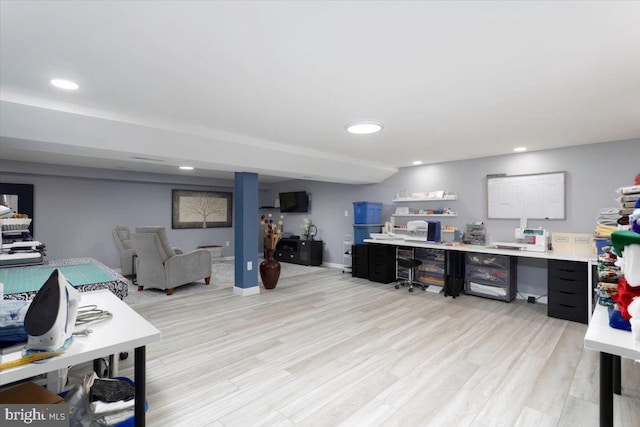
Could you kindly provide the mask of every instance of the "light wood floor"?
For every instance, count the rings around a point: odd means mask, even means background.
[[[153,426],[487,426],[598,426],[598,353],[582,349],[586,325],[546,317],[546,306],[518,301],[507,303],[465,295],[455,299],[418,290],[413,293],[342,274],[337,269],[280,280],[277,289],[248,297],[233,296],[231,288],[180,298],[168,297],[163,302],[133,307],[163,332],[161,342],[147,346],[147,369],[148,425]],[[640,426],[640,365],[623,359],[622,397],[615,396],[614,408],[617,426]],[[133,377],[132,360],[121,361],[121,374]]]

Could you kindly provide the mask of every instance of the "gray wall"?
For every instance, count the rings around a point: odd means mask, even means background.
[[[529,226],[541,226],[549,231],[594,233],[599,208],[616,206],[615,191],[618,187],[632,185],[635,177],[640,171],[640,139],[625,141],[584,145],[567,148],[403,168],[397,174],[378,184],[354,186],[306,181],[291,181],[272,185],[272,192],[264,196],[269,200],[275,198],[280,191],[309,191],[312,202],[311,209],[307,215],[317,225],[320,239],[325,242],[324,262],[341,265],[343,261],[342,251],[344,234],[353,234],[353,201],[371,201],[383,203],[382,219],[387,221],[397,205],[391,201],[399,191],[416,192],[443,190],[458,193],[460,200],[440,203],[435,202],[411,203],[411,208],[448,206],[458,212],[458,217],[443,221],[443,225],[453,225],[462,230],[468,221],[485,221],[491,241],[514,241],[514,228],[519,227],[519,220],[486,220],[486,175],[501,173],[512,175],[562,171],[566,171],[566,220],[529,220]],[[519,263],[519,291],[524,294],[542,295],[546,288],[546,262],[521,259]],[[306,214],[286,214],[285,229],[300,235],[300,225]]]
[[[229,246],[223,248],[223,256],[233,256],[233,228],[187,229],[171,230],[172,189],[220,191],[233,192],[233,180],[195,179],[191,177],[169,176],[100,170],[25,163],[0,163],[0,182],[34,184],[35,238],[46,244],[48,260],[76,257],[92,257],[113,268],[119,268],[119,257],[110,233],[116,224],[128,225],[132,231],[139,226],[166,226],[170,243],[188,252],[202,245],[213,244],[224,245],[228,240]]]
[[[616,206],[615,191],[618,187],[632,185],[635,177],[640,171],[640,139],[626,141],[584,145],[567,148],[403,168],[397,174],[378,184],[370,185],[344,185],[300,180],[274,184],[263,200],[269,200],[272,204],[278,192],[305,190],[310,193],[312,205],[309,214],[286,214],[285,228],[300,234],[299,226],[305,216],[311,218],[320,231],[320,238],[326,242],[325,262],[342,264],[342,243],[344,234],[353,234],[353,201],[371,201],[383,203],[382,219],[387,221],[398,205],[391,202],[398,191],[405,190],[409,193],[436,190],[458,192],[458,201],[410,203],[411,208],[448,206],[458,212],[458,217],[444,220],[443,224],[456,226],[461,230],[469,221],[485,221],[491,240],[496,241],[514,241],[514,229],[519,226],[519,220],[487,220],[486,215],[486,174],[505,173],[511,175],[561,171],[566,171],[566,220],[529,220],[529,226],[541,226],[549,231],[594,233],[598,213],[601,208]],[[348,217],[343,216],[346,209]]]
[[[505,173],[510,175],[560,171],[567,171],[566,200],[566,220],[530,220],[529,226],[540,225],[550,231],[593,233],[599,208],[615,206],[615,188],[632,184],[634,178],[640,171],[640,139],[626,141],[584,145],[568,148],[404,168],[395,175],[376,185],[349,185],[299,180],[261,186],[259,205],[273,205],[279,191],[307,190],[312,198],[308,214],[286,214],[284,230],[299,234],[304,217],[310,217],[319,229],[318,239],[325,241],[324,262],[341,266],[344,234],[353,234],[353,201],[374,201],[383,203],[383,220],[387,220],[396,207],[392,200],[400,189],[410,192],[441,190],[457,192],[460,200],[445,203],[458,212],[458,217],[444,222],[462,229],[467,221],[485,221],[492,241],[511,240],[519,220],[486,220],[485,215],[485,178],[487,174]],[[171,230],[171,189],[233,191],[233,181],[134,173],[0,161],[0,182],[35,184],[36,237],[48,246],[48,259],[91,256],[112,267],[119,267],[116,250],[111,238],[111,229],[119,222],[133,228],[143,225],[158,225],[167,227],[171,244],[190,251],[200,245],[231,243],[224,250],[223,256],[233,256],[233,228]],[[539,261],[521,261],[519,269],[519,291],[528,294],[528,288],[541,286],[545,265]],[[428,207],[443,207],[435,202],[426,202]]]

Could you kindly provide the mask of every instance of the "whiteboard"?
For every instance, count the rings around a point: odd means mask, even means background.
[[[517,219],[521,218],[540,219],[565,219],[565,172],[554,172],[537,174],[508,176],[504,175],[487,175],[487,219]]]

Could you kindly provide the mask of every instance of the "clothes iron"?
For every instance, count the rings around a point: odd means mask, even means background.
[[[80,293],[71,285],[60,271],[55,269],[33,299],[25,317],[24,328],[28,336],[26,348],[30,350],[53,351],[62,347],[68,339],[72,336],[77,316],[80,299]]]

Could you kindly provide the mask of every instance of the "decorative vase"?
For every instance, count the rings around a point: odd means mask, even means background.
[[[260,265],[259,272],[260,270],[260,276],[263,284],[266,289],[273,289],[276,287],[280,274],[281,270],[281,266],[279,261],[275,260],[274,255],[274,249],[266,249],[266,258]]]

